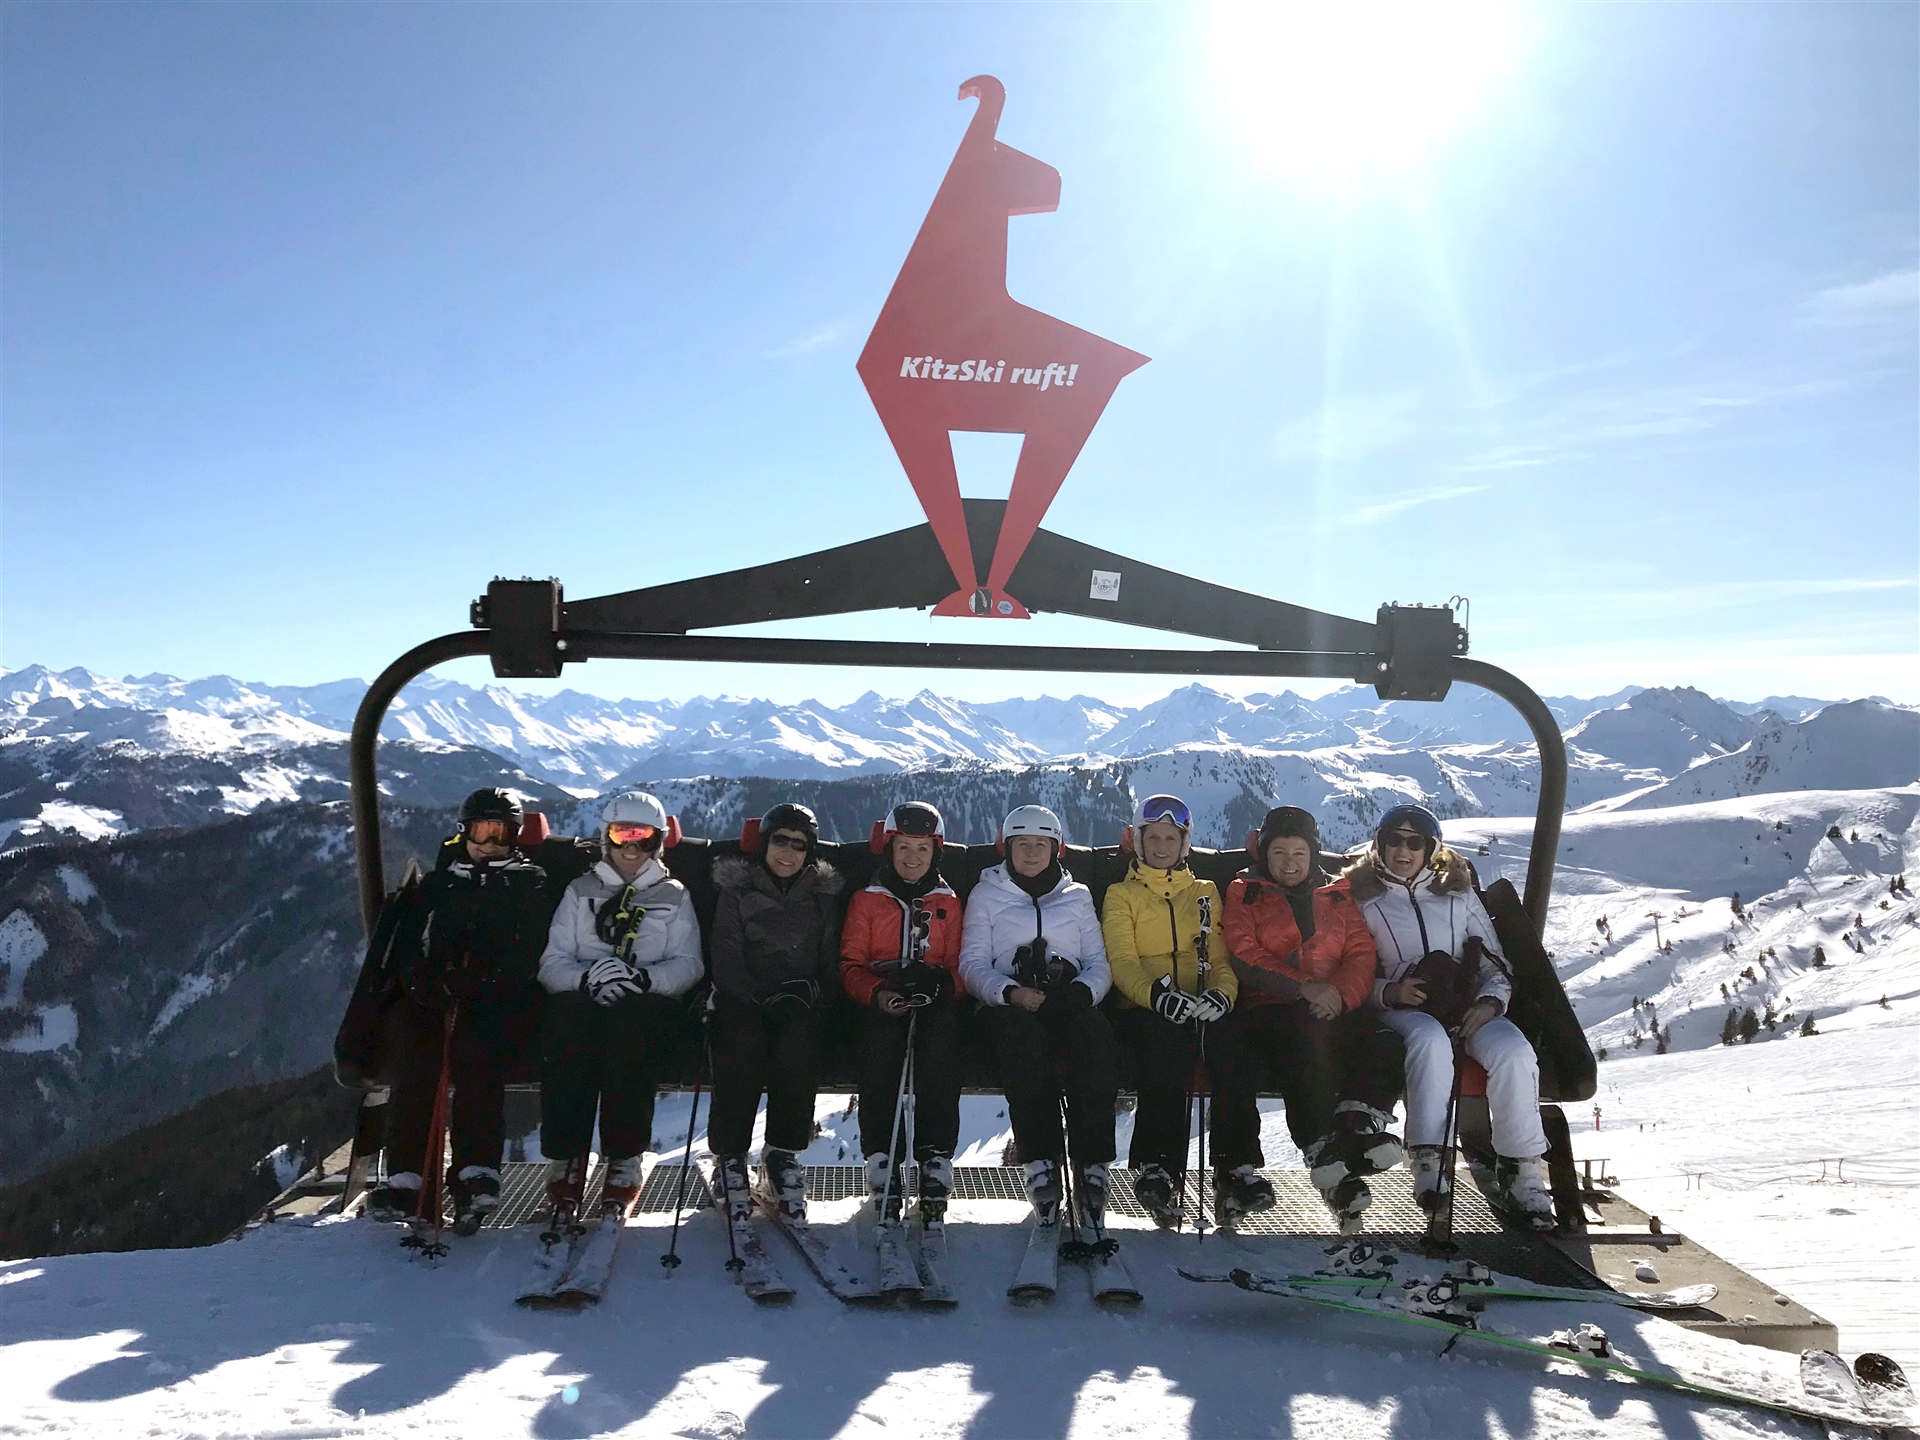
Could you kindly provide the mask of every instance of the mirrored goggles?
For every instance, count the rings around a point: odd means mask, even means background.
[[[1142,825],[1151,824],[1163,820],[1170,821],[1183,830],[1192,830],[1192,818],[1190,809],[1185,802],[1174,796],[1159,795],[1148,798],[1141,807]]]
[[[475,819],[465,823],[463,827],[466,838],[471,842],[484,845],[506,845],[511,843],[513,831],[509,821],[501,819]]]
[[[659,833],[658,827],[650,825],[627,823],[613,823],[608,826],[608,837],[615,846],[636,845],[646,845],[653,841]]]

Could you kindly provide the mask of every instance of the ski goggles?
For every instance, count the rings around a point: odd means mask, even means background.
[[[1183,830],[1192,830],[1192,818],[1190,809],[1186,803],[1177,797],[1168,795],[1156,795],[1148,798],[1142,804],[1140,812],[1142,826],[1164,820],[1170,821]]]
[[[475,819],[464,823],[463,830],[466,837],[472,843],[486,845],[506,845],[511,842],[512,828],[509,821],[501,819]]]
[[[768,837],[766,844],[769,849],[786,849],[804,852],[810,849],[810,842],[806,837],[786,832],[780,832]]]
[[[658,827],[642,824],[617,822],[608,825],[608,838],[615,846],[636,845],[645,845],[654,840],[659,833]]]
[[[1391,850],[1424,851],[1429,843],[1428,837],[1412,832],[1396,832],[1380,837],[1380,844],[1383,851]]]

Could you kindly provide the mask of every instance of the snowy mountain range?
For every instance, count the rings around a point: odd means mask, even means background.
[[[554,810],[567,800],[639,783],[672,793],[731,830],[763,779],[809,795],[850,780],[845,795],[873,796],[903,779],[977,799],[1022,787],[1068,796],[1186,786],[1214,839],[1231,844],[1245,820],[1281,794],[1326,811],[1341,832],[1402,799],[1426,800],[1447,816],[1530,813],[1538,763],[1520,718],[1499,698],[1462,686],[1441,704],[1386,702],[1356,686],[1310,701],[1290,692],[1241,698],[1192,684],[1139,708],[1081,696],[968,703],[924,692],[898,701],[870,693],[844,707],[724,697],[674,701],[613,701],[569,691],[545,697],[427,677],[403,691],[384,726],[383,786],[400,803],[444,807],[478,784],[508,784]],[[365,687],[359,680],[300,687],[153,675],[116,681],[79,668],[56,673],[35,665],[0,676],[0,848],[58,835],[97,836],[165,825],[199,824],[276,802],[344,797],[347,730]],[[1641,794],[1820,712],[1826,702],[1793,697],[1727,704],[1695,690],[1630,688],[1608,696],[1547,700],[1569,736],[1574,807]],[[1899,783],[1911,747],[1890,730],[1891,757],[1864,762],[1880,783]],[[1916,715],[1881,702],[1860,702],[1889,717],[1895,732]],[[973,839],[991,835],[984,813],[965,822]]]

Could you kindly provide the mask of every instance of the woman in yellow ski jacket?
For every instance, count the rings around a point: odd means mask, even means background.
[[[1238,983],[1220,936],[1222,901],[1214,882],[1196,877],[1187,866],[1192,819],[1188,807],[1175,796],[1152,796],[1137,808],[1132,834],[1135,855],[1126,877],[1106,890],[1101,928],[1118,1000],[1113,1020],[1119,1040],[1139,1058],[1138,1098],[1130,1157],[1136,1196],[1161,1226],[1177,1225],[1181,1213],[1175,1197],[1183,1183],[1189,1136],[1187,1084],[1199,1052],[1201,1026],[1226,1017],[1236,1000]]]

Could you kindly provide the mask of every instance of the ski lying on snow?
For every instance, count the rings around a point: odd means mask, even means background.
[[[836,1257],[826,1236],[804,1220],[793,1220],[781,1212],[776,1201],[757,1192],[754,1199],[761,1210],[788,1238],[819,1282],[835,1297],[849,1303],[877,1298],[875,1287],[843,1263]]]
[[[573,1251],[567,1270],[548,1295],[529,1301],[535,1308],[580,1308],[599,1301],[603,1294],[626,1228],[629,1213],[623,1206],[605,1210],[597,1223],[587,1230]]]
[[[1007,1292],[1009,1297],[1017,1302],[1028,1303],[1051,1298],[1057,1289],[1057,1271],[1062,1231],[1061,1223],[1042,1224],[1036,1219],[1032,1226],[1026,1251],[1015,1277]]]
[[[1535,1340],[1525,1340],[1475,1328],[1471,1320],[1453,1321],[1416,1314],[1385,1299],[1337,1296],[1313,1287],[1296,1286],[1237,1268],[1225,1277],[1239,1288],[1368,1317],[1387,1319],[1451,1335],[1455,1343],[1464,1336],[1550,1360],[1567,1361],[1595,1371],[1620,1375],[1640,1383],[1692,1397],[1749,1406],[1819,1422],[1838,1422],[1872,1428],[1886,1426],[1892,1418],[1855,1404],[1844,1404],[1812,1396],[1795,1399],[1732,1391],[1682,1376],[1643,1369],[1618,1358],[1584,1353]],[[1184,1270],[1177,1272],[1189,1280],[1206,1281],[1218,1278]]]
[[[932,1307],[950,1307],[957,1304],[957,1296],[945,1277],[947,1254],[946,1227],[943,1219],[927,1224],[917,1218],[908,1224],[908,1242],[920,1283],[917,1304]]]
[[[550,1301],[557,1289],[565,1284],[579,1256],[586,1246],[589,1230],[575,1228],[568,1237],[542,1244],[526,1282],[516,1294],[516,1303],[538,1308],[543,1302]]]
[[[1095,1302],[1104,1306],[1119,1307],[1139,1305],[1144,1298],[1119,1252],[1119,1243],[1096,1225],[1084,1224],[1078,1228],[1076,1240],[1069,1249],[1069,1258],[1084,1264],[1087,1270]]]
[[[791,1300],[795,1293],[765,1249],[759,1231],[752,1226],[748,1214],[728,1218],[732,1234],[733,1255],[729,1268],[736,1268],[743,1290],[757,1303],[774,1304]]]
[[[898,1219],[876,1221],[873,1228],[873,1247],[878,1269],[878,1291],[889,1299],[911,1299],[920,1297],[922,1284],[907,1241],[904,1224]]]
[[[1469,1302],[1478,1299],[1531,1300],[1605,1304],[1649,1311],[1682,1310],[1703,1307],[1717,1297],[1717,1286],[1706,1284],[1681,1287],[1665,1292],[1644,1293],[1538,1285],[1510,1286],[1482,1284],[1450,1276],[1457,1284],[1460,1298]],[[1371,1279],[1349,1276],[1283,1276],[1254,1272],[1258,1277],[1289,1284],[1376,1292],[1379,1297],[1390,1297],[1404,1287],[1435,1283],[1411,1278],[1396,1285],[1389,1279]],[[1219,1278],[1229,1278],[1224,1270]]]

